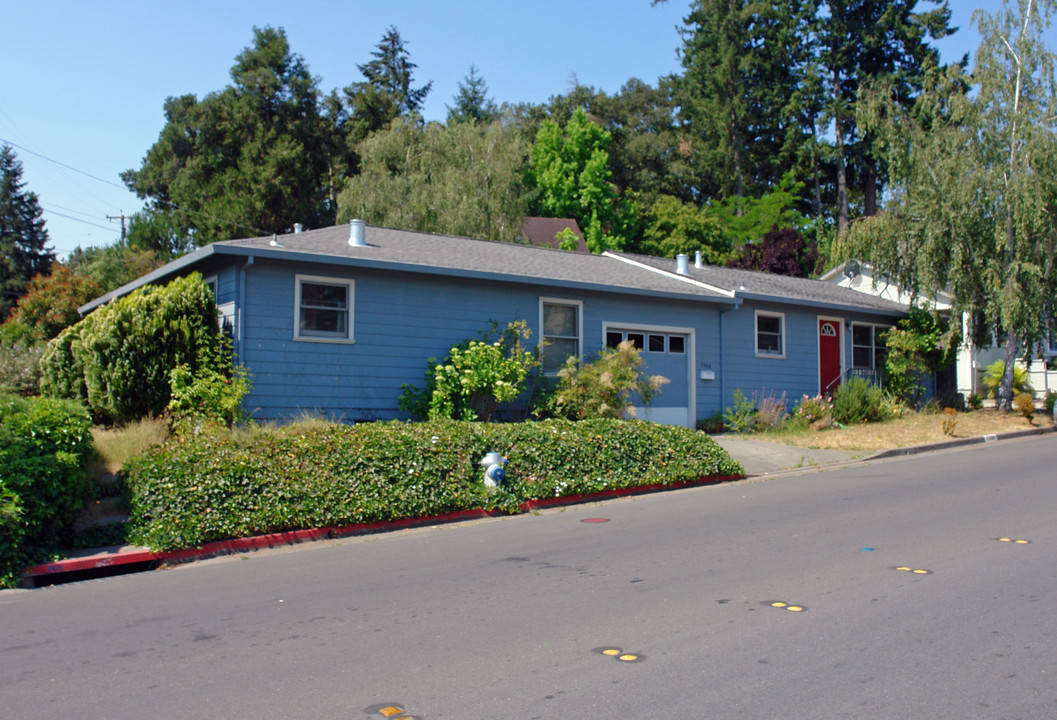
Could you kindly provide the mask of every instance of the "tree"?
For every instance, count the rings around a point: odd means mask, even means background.
[[[550,217],[576,219],[583,232],[586,243],[592,252],[599,253],[607,249],[621,249],[625,242],[620,225],[625,221],[608,165],[609,133],[591,121],[583,109],[577,109],[564,128],[550,120],[543,122],[532,148],[532,175],[541,193],[539,201],[541,214]]]
[[[339,219],[362,217],[377,225],[503,241],[520,241],[520,226],[527,209],[528,189],[523,179],[523,172],[528,156],[528,146],[517,133],[497,122],[487,125],[461,123],[445,126],[433,122],[425,126],[406,119],[397,119],[388,129],[377,132],[356,147],[361,159],[360,174],[350,179],[338,199]]]
[[[12,148],[6,144],[0,147],[0,322],[6,317],[19,298],[23,295],[30,280],[38,274],[47,272],[55,256],[51,248],[46,247],[49,239],[36,193],[25,190],[25,184],[22,180],[22,165]]]
[[[171,237],[184,238],[191,232],[197,245],[241,236],[285,232],[296,222],[317,226],[333,223],[333,208],[328,205],[327,136],[316,84],[301,56],[292,53],[283,29],[254,28],[254,43],[238,55],[231,71],[232,85],[199,101],[192,95],[167,98],[164,109],[166,122],[157,142],[150,148],[139,170],[128,170],[121,176],[129,188],[148,201],[148,212],[165,214],[176,230]]]
[[[662,195],[650,206],[646,214],[643,239],[635,251],[650,255],[672,258],[679,254],[691,254],[698,250],[702,251],[704,261],[710,264],[721,265],[727,261],[732,250],[730,242],[724,236],[720,223],[705,210],[690,203],[685,203],[672,196]]]
[[[79,321],[78,307],[101,294],[99,285],[89,277],[72,272],[68,267],[55,262],[48,275],[41,274],[34,277],[26,287],[26,292],[19,300],[9,320],[31,329],[36,336],[42,339],[51,339],[65,328]]]
[[[494,101],[487,96],[488,88],[483,78],[478,74],[475,66],[471,65],[468,75],[458,84],[458,92],[454,99],[454,107],[448,106],[448,113],[447,120],[449,124],[461,122],[470,122],[482,124],[488,124],[498,118],[498,109]]]
[[[780,229],[776,226],[763,235],[760,242],[747,245],[742,248],[740,256],[727,263],[729,267],[754,270],[793,277],[809,278],[817,275],[820,269],[819,253],[813,243],[806,242],[799,231],[790,228]]]
[[[346,132],[349,144],[355,145],[372,133],[387,127],[396,117],[405,117],[418,113],[432,87],[432,80],[419,88],[412,88],[412,74],[417,65],[411,61],[406,46],[397,29],[392,26],[387,29],[382,38],[371,53],[373,60],[357,67],[365,79],[344,88],[345,102],[349,112]]]
[[[83,275],[97,283],[101,294],[114,290],[165,264],[154,251],[131,247],[126,244],[117,243],[110,246],[83,248],[78,246],[68,256],[65,265],[76,274]]]
[[[810,221],[796,210],[803,187],[803,183],[795,180],[793,170],[786,173],[778,185],[758,198],[731,197],[722,202],[712,203],[708,212],[720,226],[729,244],[739,247],[759,242],[767,231],[777,226],[804,231],[810,226]]]
[[[797,147],[808,139],[803,127],[797,122],[795,98],[800,84],[801,69],[811,55],[810,25],[817,12],[819,0],[781,0],[769,4],[745,0],[695,0],[683,27],[681,115],[690,132],[696,169],[698,201],[757,195],[776,183],[794,165]]]
[[[937,372],[949,367],[955,362],[960,342],[960,333],[936,313],[915,306],[896,326],[885,333],[884,340],[887,351],[885,358],[886,388],[904,401],[917,403],[923,390],[920,384],[921,375],[928,372]]]
[[[826,0],[828,13],[819,20],[820,61],[829,81],[827,104],[828,116],[832,121],[836,167],[838,225],[841,230],[846,228],[850,218],[849,189],[850,161],[861,185],[863,212],[867,215],[876,214],[878,193],[883,182],[871,136],[857,126],[855,109],[860,88],[866,81],[884,79],[889,83],[893,98],[901,107],[908,108],[919,90],[925,64],[938,64],[938,52],[927,44],[927,38],[938,39],[955,32],[949,27],[950,11],[946,0],[927,0],[938,7],[926,12],[914,12],[919,0]]]
[[[160,260],[170,261],[194,249],[194,237],[181,225],[175,212],[162,210],[144,210],[135,213],[131,216],[128,233],[125,243],[128,247],[153,252]]]
[[[864,107],[860,119],[880,138],[894,182],[892,202],[878,217],[854,223],[841,239],[839,254],[868,260],[908,292],[928,296],[943,288],[952,294],[952,312],[967,316],[970,335],[978,346],[990,344],[992,336],[1005,343],[1006,359],[999,406],[1008,409],[1012,401],[1014,360],[1021,351],[1027,356],[1035,355],[1057,318],[1057,143],[1057,83],[1054,78],[1055,54],[1045,45],[1043,32],[1055,7],[1055,0],[1022,0],[1011,10],[1008,1],[995,16],[978,11],[974,14],[982,39],[970,80],[974,92],[964,93],[966,82],[959,67],[929,70],[928,83],[912,114],[902,108],[892,89],[876,93]]]

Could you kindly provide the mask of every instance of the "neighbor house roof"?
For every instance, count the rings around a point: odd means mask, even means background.
[[[522,221],[521,232],[531,245],[538,247],[559,248],[559,243],[556,238],[557,234],[563,230],[570,230],[577,238],[576,252],[588,253],[589,251],[580,229],[575,219],[550,218],[542,217],[527,217]]]
[[[689,301],[738,305],[744,298],[900,315],[906,310],[898,304],[821,281],[790,278],[751,271],[713,267],[691,268],[688,275],[677,274],[675,260],[622,253],[587,254],[523,245],[372,226],[365,227],[365,246],[350,245],[348,224],[296,233],[218,242],[199,249],[79,308],[82,314],[146,284],[192,270],[222,257],[268,260],[387,271],[409,272],[460,278],[524,283],[555,288],[675,298]]]

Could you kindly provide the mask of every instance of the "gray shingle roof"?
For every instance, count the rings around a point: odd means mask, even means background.
[[[216,255],[238,256],[304,263],[314,263],[513,282],[598,291],[680,298],[696,302],[734,304],[744,299],[855,310],[900,316],[906,309],[901,305],[822,281],[792,278],[750,271],[715,267],[691,268],[688,276],[677,275],[675,260],[622,253],[588,254],[522,245],[371,226],[365,228],[366,246],[349,245],[350,228],[347,224],[297,233],[218,242],[197,250],[79,308],[82,313],[145,284],[185,271]]]
[[[343,265],[422,272],[452,276],[480,277],[538,284],[556,284],[588,287],[596,290],[685,296],[689,299],[731,302],[731,298],[723,293],[713,291],[679,277],[628,264],[612,257],[579,253],[512,243],[506,243],[371,226],[365,228],[366,247],[355,247],[348,243],[350,231],[348,225],[343,225],[276,237],[280,247],[272,246],[272,236],[215,243],[218,247],[266,257],[281,258],[285,256],[302,261],[313,259]]]
[[[736,291],[738,296],[742,298],[878,312],[893,315],[901,315],[906,313],[907,308],[897,303],[820,280],[790,277],[755,271],[706,265],[698,269],[691,261],[689,269],[689,277],[711,285]],[[618,255],[657,269],[675,273],[677,264],[674,259],[618,253]]]

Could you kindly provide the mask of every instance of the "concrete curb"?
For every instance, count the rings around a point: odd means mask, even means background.
[[[431,526],[484,518],[510,515],[500,510],[470,509],[440,515],[281,532],[264,535],[213,542],[198,547],[168,551],[152,551],[147,548],[131,546],[119,546],[90,550],[76,556],[31,567],[23,571],[20,587],[31,588],[62,582],[61,576],[76,580],[154,569],[163,564],[175,564],[262,549],[296,545],[300,543],[387,532],[410,528]],[[708,477],[681,483],[645,485],[607,490],[585,495],[565,496],[526,501],[519,506],[521,513],[561,506],[578,504],[728,482],[745,477],[744,475]]]
[[[996,434],[992,434],[923,445],[912,446],[882,450],[861,459],[864,461],[906,456],[966,446],[1052,433],[1057,432],[1057,426],[1047,427]]]

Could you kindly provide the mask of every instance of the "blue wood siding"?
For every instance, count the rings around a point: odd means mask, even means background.
[[[701,304],[568,292],[517,284],[489,283],[406,274],[340,270],[323,266],[286,267],[259,261],[247,267],[243,324],[244,340],[240,345],[240,359],[252,372],[253,389],[245,405],[256,418],[283,418],[314,412],[350,421],[401,418],[397,403],[402,384],[422,385],[428,357],[443,358],[454,343],[481,335],[495,319],[501,327],[514,320],[525,319],[532,332],[531,343],[539,342],[539,304],[541,296],[583,302],[583,354],[589,358],[604,346],[603,323],[693,328],[697,366],[718,366],[717,311]],[[295,274],[304,274],[354,280],[354,343],[331,343],[294,340]],[[685,374],[663,389],[656,402],[685,405],[688,388]],[[698,381],[694,370],[698,406],[711,407],[719,402],[717,383]]]
[[[791,409],[804,395],[813,396],[819,393],[818,317],[842,318],[843,370],[851,366],[851,337],[847,323],[855,322],[891,325],[892,319],[860,313],[850,313],[776,304],[748,303],[724,315],[724,349],[723,408],[733,405],[734,391],[740,389],[748,399],[785,396],[787,409]],[[757,356],[756,351],[756,310],[783,314],[784,357]]]

